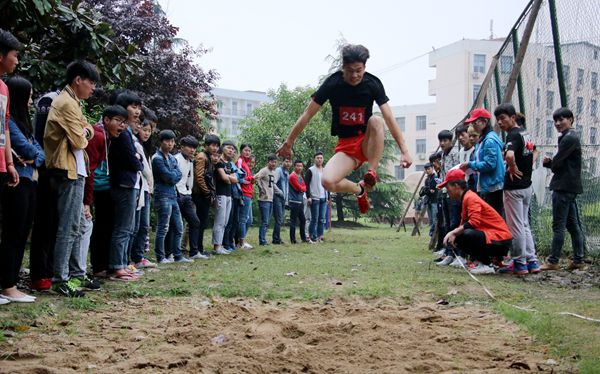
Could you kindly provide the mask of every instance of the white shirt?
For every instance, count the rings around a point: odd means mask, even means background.
[[[180,195],[191,195],[192,191],[193,183],[193,161],[188,160],[184,157],[182,153],[178,153],[175,157],[178,163],[179,168],[182,174],[182,178],[176,185],[177,190]]]
[[[83,149],[77,149],[73,151],[76,161],[76,167],[78,176],[86,177],[88,176],[87,171]]]

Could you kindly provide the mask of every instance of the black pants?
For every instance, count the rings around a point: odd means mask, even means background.
[[[30,256],[30,276],[32,281],[52,278],[53,274],[53,264],[54,250],[58,225],[57,196],[54,190],[50,186],[50,177],[44,167],[38,169],[39,175],[37,191],[37,203],[35,208],[34,221],[31,239]]]
[[[481,194],[481,198],[487,203],[491,206],[504,218],[503,197],[503,190],[497,190],[497,191]]]
[[[204,235],[204,231],[208,226],[210,205],[210,198],[206,197],[195,194],[192,195],[193,202],[196,206],[196,213],[200,222],[197,250],[204,254],[203,239]],[[192,253],[190,250],[190,256],[193,256],[197,253]]]
[[[487,244],[485,234],[481,231],[473,229],[466,229],[462,234],[456,238],[456,243],[458,248],[483,264],[489,265],[493,258],[501,258],[507,255],[509,248],[510,240],[499,244]]]
[[[94,222],[93,229],[90,241],[90,260],[93,273],[98,273],[108,270],[109,260],[110,246],[114,222],[114,203],[109,189],[104,191],[94,191]]]
[[[302,203],[298,203],[290,202],[289,204],[291,213],[290,214],[290,243],[296,243],[296,239],[295,230],[297,220],[299,223],[300,231],[300,235],[302,242],[306,241],[305,224],[306,220],[304,212],[304,208]]]
[[[230,213],[229,219],[225,229],[223,240],[223,246],[226,248],[235,248],[236,242],[235,237],[238,232],[239,224],[239,212],[241,207],[242,199],[240,198],[232,198],[232,207]]]
[[[37,183],[25,178],[21,178],[19,184],[15,187],[4,187],[2,194],[2,232],[0,244],[0,288],[4,289],[16,286],[23,259],[27,239],[32,226],[35,210],[36,203]]]

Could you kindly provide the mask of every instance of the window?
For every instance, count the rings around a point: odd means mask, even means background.
[[[426,128],[426,116],[416,116],[416,130],[418,131],[427,129]]]
[[[535,122],[534,136],[538,137],[541,131],[541,119],[536,117]]]
[[[590,114],[592,117],[596,117],[597,115],[597,100],[593,99],[591,100],[590,101]]]
[[[597,128],[595,127],[591,127],[590,130],[590,144],[592,145],[596,145],[597,143]]]
[[[506,74],[510,74],[510,73],[512,69],[513,61],[513,57],[511,56],[501,56],[500,67],[501,73]]]
[[[400,165],[395,165],[394,168],[394,174],[396,179],[399,180],[403,180],[405,176],[405,169]]]
[[[541,78],[542,74],[542,61],[539,57],[536,62],[536,74],[537,78]]]
[[[593,55],[594,60],[598,60],[598,51],[596,50],[594,50]]]
[[[597,174],[596,173],[597,167],[597,160],[595,157],[591,157],[589,161],[589,173],[593,175]]]
[[[231,124],[230,134],[229,135],[234,137],[238,135],[239,133],[238,125],[238,121],[234,119],[232,119]]]
[[[584,79],[584,70],[580,68],[578,68],[577,71],[577,78],[576,82],[577,86],[581,87],[583,85]]]
[[[591,75],[591,88],[594,90],[596,90],[598,85],[598,81],[597,83],[598,78],[598,74],[596,72],[592,72]]]
[[[583,97],[577,97],[576,106],[576,115],[580,115],[583,111],[583,106],[584,104]]]
[[[554,107],[554,92],[552,91],[547,91],[546,104],[546,108],[551,111]]]
[[[395,117],[396,121],[399,127],[402,132],[405,132],[406,126],[406,118],[404,117]]]
[[[541,97],[541,90],[538,88],[537,87],[536,94],[536,107],[538,108],[540,107]]]
[[[246,115],[250,115],[252,113],[253,109],[253,107],[252,103],[247,103],[246,106]]]
[[[425,154],[426,152],[426,139],[416,139],[416,153],[419,154]]]
[[[473,101],[475,101],[480,91],[481,87],[481,85],[473,85]]]
[[[424,164],[420,164],[422,165],[415,165],[415,171],[424,171]]]
[[[568,65],[563,65],[563,79],[566,85],[568,86],[570,81],[570,66]]]
[[[473,71],[475,73],[485,73],[486,61],[486,55],[480,54],[474,54]]]
[[[547,64],[547,70],[546,74],[547,80],[552,80],[554,79],[555,67],[555,63],[550,61],[548,61]]]
[[[223,101],[219,100],[217,102],[217,108],[219,112],[222,110],[223,106]]]
[[[238,113],[238,102],[236,101],[232,101],[232,113],[230,114],[235,115],[239,114]]]
[[[552,138],[554,126],[554,121],[552,120],[547,120],[546,125],[546,138],[548,139]]]

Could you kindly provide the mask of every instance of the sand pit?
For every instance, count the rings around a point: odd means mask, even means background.
[[[54,317],[39,318],[34,326],[20,338],[12,338],[0,345],[0,349],[9,360],[0,361],[0,373],[49,373],[94,372],[127,373],[142,372],[235,373],[364,373],[368,372],[389,373],[504,373],[526,368],[536,371],[545,358],[537,352],[524,332],[495,314],[476,306],[439,306],[433,303],[418,303],[400,306],[395,300],[348,300],[336,299],[325,302],[264,302],[253,300],[210,300],[194,298],[146,299],[111,302],[108,307],[98,311],[74,313],[76,317],[68,321]]]

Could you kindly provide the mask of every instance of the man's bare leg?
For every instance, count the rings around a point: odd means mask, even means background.
[[[368,161],[369,169],[377,170],[384,150],[384,138],[385,134],[384,129],[385,124],[383,118],[376,116],[372,116],[369,120],[367,130],[365,134],[365,137],[362,143],[362,150]]]
[[[338,152],[327,163],[323,172],[322,183],[326,190],[332,192],[341,192],[357,194],[361,192],[361,188],[357,183],[349,181],[346,177],[348,175],[353,171],[357,164],[357,161],[353,158],[342,152]]]

